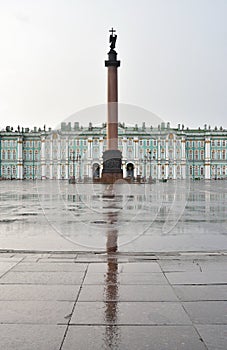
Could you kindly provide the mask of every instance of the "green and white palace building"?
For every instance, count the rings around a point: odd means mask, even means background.
[[[189,129],[179,124],[177,128],[172,128],[169,123],[161,123],[157,128],[149,127],[144,123],[140,126],[129,126],[119,123],[119,149],[122,153],[123,177],[136,178],[141,177],[144,182],[150,178],[161,179],[227,179],[227,131],[220,127],[211,128],[206,126],[196,129]],[[0,131],[0,179],[33,179],[68,179],[73,176],[80,181],[90,181],[101,176],[102,166],[102,155],[106,148],[106,125],[94,126],[90,123],[87,127],[81,127],[77,121],[72,126],[70,122],[61,124],[61,128],[57,130],[36,127],[32,130],[18,127],[15,131],[10,126]]]

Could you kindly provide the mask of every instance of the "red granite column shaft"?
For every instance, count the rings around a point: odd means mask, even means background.
[[[117,71],[117,67],[115,66],[109,66],[108,69],[108,112],[107,133],[107,149],[110,150],[117,150],[118,148],[118,86]]]

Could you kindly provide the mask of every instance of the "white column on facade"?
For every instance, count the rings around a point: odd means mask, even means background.
[[[65,176],[67,180],[69,177],[69,140],[67,136],[65,141],[65,143],[66,141],[65,146],[66,159],[65,168],[66,176]]]
[[[169,158],[169,148],[168,143],[169,145],[168,140],[167,138],[166,140],[166,145],[165,149],[166,153],[166,159],[168,162]]]
[[[210,170],[211,162],[210,164],[211,160],[211,142],[210,137],[205,137],[205,179],[210,179],[211,177]]]
[[[159,162],[161,159],[161,141],[159,137],[157,141],[158,143],[158,149],[157,152],[158,150],[157,158]]]
[[[165,177],[168,178],[169,174],[169,149],[168,136],[165,141],[166,142],[165,145],[165,161],[166,159],[165,168]]]
[[[92,159],[92,142],[93,142],[91,137],[89,138],[88,139],[88,158],[91,159]]]
[[[51,134],[50,137],[50,179],[53,179],[53,134]]]
[[[102,159],[103,155],[103,137],[100,137],[99,142],[99,158]]]
[[[139,156],[139,142],[138,137],[134,137],[134,159],[137,160]]]
[[[57,146],[57,179],[61,179],[61,139],[60,135],[58,135]]]
[[[161,177],[161,143],[160,136],[157,141],[158,142],[157,159],[158,159],[157,166],[157,178],[160,179]]]
[[[123,148],[122,155],[123,159],[126,159],[127,157],[127,138],[125,137],[124,136],[122,141],[123,143]]]
[[[41,136],[41,179],[45,179],[46,177],[46,171],[45,156],[45,136]]]
[[[176,140],[174,135],[173,146],[173,179],[176,179]]]
[[[186,179],[186,142],[185,137],[182,137],[181,142],[181,177],[182,179]]]
[[[19,179],[23,179],[23,175],[24,171],[23,166],[23,162],[22,149],[23,143],[23,139],[20,135],[20,137],[18,137],[17,142],[17,178]]]

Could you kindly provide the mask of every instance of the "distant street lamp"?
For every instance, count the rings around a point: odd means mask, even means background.
[[[78,167],[79,169],[78,168],[79,172],[79,182],[81,182],[81,155],[79,154],[77,154],[75,161],[78,162]]]
[[[75,162],[79,163],[78,164],[79,172],[79,183],[81,180],[81,174],[80,170],[81,166],[80,167],[81,161],[81,155],[79,154],[78,153],[75,157],[75,151],[73,151],[71,156],[70,157],[70,161],[72,161],[73,165],[73,176],[70,178],[69,183],[76,183],[75,172]]]
[[[148,160],[150,164],[149,175],[149,182],[151,182],[152,178],[152,174],[151,167],[152,161],[156,160],[155,159],[155,156],[152,157],[151,154],[152,152],[150,151],[148,152],[149,156],[145,155],[144,154],[144,159],[145,163],[145,165]]]

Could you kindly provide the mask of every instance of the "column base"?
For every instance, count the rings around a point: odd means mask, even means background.
[[[122,155],[120,151],[118,150],[108,150],[103,153],[103,165],[102,176],[100,180],[101,183],[108,184],[112,184],[119,180],[123,179],[123,170],[121,169],[122,165]]]

